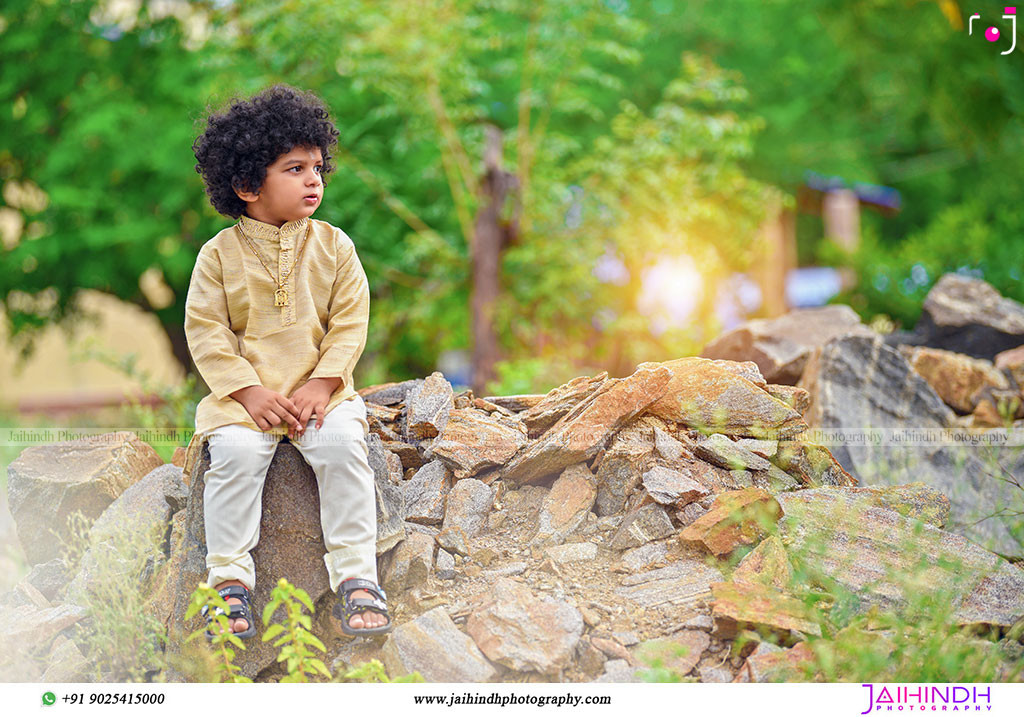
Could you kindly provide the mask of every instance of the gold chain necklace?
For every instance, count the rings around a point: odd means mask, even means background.
[[[293,261],[292,265],[284,275],[280,279],[276,278],[244,230],[243,231],[241,221],[237,226],[241,235],[274,282],[279,286],[274,293],[275,300],[274,305],[279,307],[288,305],[289,301],[289,295],[287,289],[283,286],[297,265],[302,253],[309,241],[308,236],[309,231],[307,227],[307,234]]]

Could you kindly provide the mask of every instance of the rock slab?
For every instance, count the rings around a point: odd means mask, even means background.
[[[541,437],[521,450],[502,471],[502,478],[513,485],[536,482],[576,463],[587,461],[594,457],[606,440],[661,397],[669,384],[672,374],[668,369],[659,367],[648,369],[640,368],[629,377],[604,381],[600,388],[566,414]]]
[[[701,355],[708,358],[755,362],[768,382],[776,384],[796,384],[813,350],[835,336],[850,332],[866,335],[872,331],[862,324],[857,314],[848,306],[837,305],[810,309],[796,310],[776,319],[755,319],[729,331],[705,346]]]
[[[688,357],[658,364],[641,364],[641,368],[663,367],[672,370],[673,377],[663,396],[648,409],[649,414],[668,420],[682,423],[701,432],[760,438],[779,438],[792,436],[805,429],[806,425],[800,415],[792,408],[773,397],[761,387],[714,361],[696,357]]]
[[[83,439],[26,448],[8,467],[8,505],[15,522],[18,536],[29,562],[34,565],[60,557],[62,542],[73,539],[67,520],[77,512],[90,521],[97,519],[109,505],[128,487],[164,463],[154,449],[131,432],[118,432]]]
[[[418,671],[427,682],[451,683],[495,681],[499,675],[470,637],[461,632],[448,615],[444,606],[438,606],[426,612],[410,622],[396,626],[381,651],[381,658],[391,679]]]
[[[476,607],[467,620],[466,630],[483,653],[491,660],[517,671],[532,671],[551,676],[556,675],[570,663],[583,631],[583,619],[579,610],[567,602],[540,596],[524,585],[509,578],[502,578],[495,583],[491,598]]]
[[[922,481],[950,498],[949,528],[996,552],[1016,556],[1022,549],[1014,534],[1024,507],[1024,492],[1003,479],[1003,468],[1020,477],[1024,468],[1024,456],[1014,447],[1004,448],[953,443],[942,430],[954,427],[953,413],[923,378],[914,372],[902,354],[876,338],[852,336],[834,339],[823,346],[808,363],[802,383],[814,397],[807,415],[808,423],[842,439],[829,447],[836,460],[864,486],[898,485]],[[883,440],[877,443],[860,438],[865,429],[878,429]]]

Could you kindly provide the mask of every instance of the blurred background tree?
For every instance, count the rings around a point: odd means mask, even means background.
[[[76,291],[93,287],[144,307],[159,316],[180,361],[188,362],[181,330],[184,297],[196,251],[228,221],[214,213],[203,195],[190,147],[206,109],[280,81],[315,91],[326,100],[342,133],[333,175],[319,217],[342,227],[356,241],[373,290],[370,336],[357,379],[362,384],[425,375],[445,350],[470,348],[470,256],[487,125],[502,130],[504,161],[518,179],[522,209],[516,240],[504,249],[496,326],[503,355],[495,391],[536,391],[588,371],[628,372],[639,362],[696,352],[719,329],[714,300],[727,278],[750,265],[757,226],[776,201],[788,206],[806,171],[892,186],[902,192],[904,211],[893,219],[864,214],[862,250],[842,257],[821,240],[821,219],[801,214],[798,230],[801,263],[847,264],[858,269],[859,285],[843,297],[867,318],[879,312],[913,324],[927,290],[944,270],[974,271],[1018,300],[1022,215],[1011,201],[1022,167],[1020,58],[965,32],[967,11],[951,0],[877,0],[784,2],[440,0],[431,3],[317,2],[33,2],[10,0],[0,12],[0,99],[0,174],[3,184],[0,296],[13,332],[30,341],[34,329],[59,320],[74,325]],[[1001,25],[1002,6],[986,1],[976,7],[987,23]]]
[[[658,28],[677,37],[677,42],[713,57],[723,67],[740,71],[751,94],[751,106],[767,122],[746,167],[753,177],[790,189],[802,182],[804,171],[897,188],[902,198],[902,211],[892,218],[862,211],[863,246],[855,256],[844,256],[822,240],[821,217],[805,214],[799,216],[798,237],[801,264],[850,265],[856,269],[859,284],[833,301],[851,304],[866,320],[882,312],[911,327],[917,320],[925,294],[944,272],[959,271],[986,279],[1005,295],[1024,302],[1021,256],[1024,252],[1024,209],[1019,206],[1018,189],[1024,181],[1024,84],[1021,61],[1024,37],[1018,38],[1014,52],[1006,55],[1013,27],[1003,16],[1004,3],[983,1],[966,4],[952,0],[870,0],[751,3],[740,0],[699,0],[679,5]],[[993,45],[983,39],[984,27],[999,27],[1005,40]],[[968,15],[981,14],[968,36]]]
[[[0,294],[11,332],[28,352],[36,329],[57,321],[72,329],[80,314],[75,302],[81,289],[97,289],[157,314],[179,361],[189,360],[182,327],[185,295],[197,251],[220,223],[201,209],[206,200],[191,165],[192,120],[203,98],[202,53],[187,46],[181,19],[170,15],[155,17],[147,3],[118,15],[111,4],[85,0],[74,2],[11,0],[2,9],[0,97],[6,110],[0,113],[0,179],[3,183],[3,250],[0,254]]]
[[[343,132],[338,160],[357,171],[339,174],[323,214],[364,242],[368,270],[383,279],[367,354],[381,357],[390,374],[424,375],[442,350],[469,347],[469,265],[487,122],[503,130],[505,155],[519,181],[522,219],[517,241],[504,255],[504,297],[495,312],[504,355],[503,383],[515,376],[524,390],[605,366],[621,375],[639,362],[698,350],[712,313],[693,312],[692,328],[652,339],[634,316],[642,271],[663,257],[697,252],[704,271],[720,273],[725,266],[743,266],[745,247],[764,211],[762,186],[745,180],[736,161],[749,152],[756,122],[741,120],[732,110],[746,95],[708,61],[666,59],[671,75],[651,96],[655,104],[643,110],[624,98],[625,86],[619,76],[643,60],[637,48],[650,28],[603,2],[386,4],[353,2],[335,5],[297,0],[272,13],[279,3],[256,2],[230,6],[217,20],[240,43],[228,56],[245,58],[253,89],[279,79],[318,89],[336,113]],[[592,270],[604,252],[627,260],[630,277],[623,288],[605,287]],[[685,276],[691,283],[680,288],[695,302],[701,301],[701,276]]]

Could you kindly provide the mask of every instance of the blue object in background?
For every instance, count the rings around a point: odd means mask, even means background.
[[[801,267],[789,271],[786,280],[786,298],[789,305],[794,308],[812,307],[825,305],[828,300],[840,292],[841,288],[841,279],[838,270],[830,267]]]
[[[805,186],[812,190],[824,193],[839,189],[849,188],[855,192],[861,204],[879,208],[884,213],[897,213],[901,208],[901,195],[895,188],[862,182],[854,182],[850,188],[844,178],[837,176],[826,176],[808,170],[805,174]]]
[[[454,392],[458,393],[471,387],[472,383],[472,359],[471,352],[467,350],[456,349],[442,352],[437,359],[437,366],[435,370],[440,371],[452,386]]]

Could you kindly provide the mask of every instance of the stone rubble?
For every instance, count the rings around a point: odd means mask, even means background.
[[[1004,636],[1024,618],[1024,570],[973,542],[957,511],[964,503],[964,489],[935,482],[935,468],[903,476],[897,485],[860,485],[871,470],[850,447],[814,444],[804,432],[809,426],[882,426],[889,417],[949,425],[954,415],[942,398],[978,412],[1001,391],[1020,391],[1021,356],[1012,348],[989,365],[921,349],[892,349],[840,313],[830,329],[826,312],[794,320],[821,322],[802,342],[785,335],[773,344],[763,325],[747,344],[762,352],[642,364],[630,377],[580,376],[542,395],[474,397],[470,390],[456,394],[442,375],[362,389],[371,429],[367,440],[377,493],[379,574],[397,627],[388,637],[349,642],[330,613],[335,599],[327,584],[315,477],[296,449],[283,441],[267,474],[259,545],[253,553],[259,577],[253,600],[258,614],[279,576],[306,590],[315,604],[314,630],[328,646],[324,661],[335,670],[377,657],[393,677],[415,671],[432,682],[642,682],[652,668],[702,682],[817,680],[806,640],[821,635],[821,615],[805,601],[808,573],[856,596],[853,610],[900,607],[914,590],[946,595],[958,623]],[[188,475],[157,460],[130,434],[113,434],[99,448],[58,446],[27,450],[9,468],[12,512],[21,541],[40,541],[31,523],[64,521],[73,508],[91,510],[92,546],[101,546],[112,524],[154,531],[159,562],[134,578],[148,583],[150,612],[170,629],[169,656],[183,656],[183,638],[202,621],[182,619],[192,588],[206,576],[202,500],[208,453],[203,446]],[[49,545],[32,547],[30,574],[0,600],[0,644],[29,645],[24,679],[90,679],[95,675],[74,628],[87,619],[89,557],[71,571]],[[959,393],[936,395],[920,357],[936,355],[975,372]],[[246,677],[271,682],[282,675],[273,646],[254,640],[235,658]],[[839,365],[864,367],[855,385],[836,372]],[[60,498],[44,506],[32,497],[35,490]],[[920,568],[920,583],[906,582]],[[171,670],[169,679],[190,679]]]

